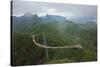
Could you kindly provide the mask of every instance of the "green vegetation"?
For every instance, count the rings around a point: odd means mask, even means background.
[[[81,62],[92,61],[96,61],[97,59],[97,26],[96,22],[88,22],[85,24],[80,23],[76,23],[66,20],[63,19],[65,18],[61,19],[65,21],[60,22],[56,20],[53,19],[52,21],[47,21],[47,19],[42,19],[40,18],[36,15],[35,15],[30,18],[28,16],[28,18],[23,16],[23,19],[19,20],[17,18],[17,24],[14,18],[13,19],[13,23],[12,40],[12,65],[30,65],[35,64],[33,65],[40,64],[45,64],[64,63]],[[32,34],[36,35],[36,41],[39,43],[44,44],[43,36],[43,32],[44,32],[46,40],[46,44],[49,46],[67,46],[79,44],[82,46],[82,50],[81,48],[74,48],[56,49],[47,49],[48,51],[48,55],[49,59],[46,58],[46,56],[45,49],[37,46],[32,42],[32,38],[31,36]]]

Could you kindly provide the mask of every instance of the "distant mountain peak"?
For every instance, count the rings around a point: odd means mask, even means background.
[[[25,16],[27,17],[34,16],[30,13],[26,13],[22,16]]]

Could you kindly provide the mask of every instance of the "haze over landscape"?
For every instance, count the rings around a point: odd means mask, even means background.
[[[15,66],[30,65],[47,64],[64,63],[83,62],[93,61],[97,61],[97,6],[93,5],[83,5],[73,4],[55,3],[40,2],[28,1],[22,1],[13,0],[12,3],[12,13],[11,17],[12,29],[12,52],[11,57],[12,55],[11,61],[12,59],[11,65]]]
[[[82,18],[85,19],[90,19],[90,18],[95,21],[97,17],[97,10],[96,6],[90,5],[78,5],[72,4],[74,5],[70,4],[67,4],[67,5],[63,3],[48,3],[44,2],[43,4],[43,2],[39,2],[25,1],[20,1],[14,0],[13,3],[13,9],[12,7],[13,11],[13,14],[11,15],[17,16],[21,16],[25,14],[26,13],[30,13],[34,15],[35,14],[37,14],[39,16],[45,16],[46,14],[53,15],[57,15],[65,17],[68,19],[71,19],[76,20],[77,18],[77,20],[81,18],[82,20]]]

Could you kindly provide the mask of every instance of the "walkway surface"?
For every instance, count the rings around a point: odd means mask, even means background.
[[[32,35],[33,40],[32,40],[35,45],[42,48],[49,48],[53,49],[62,48],[81,48],[83,47],[79,44],[74,45],[70,46],[60,46],[62,47],[58,46],[60,47],[54,46],[49,46],[43,45],[39,43],[37,43],[35,39],[35,35]]]

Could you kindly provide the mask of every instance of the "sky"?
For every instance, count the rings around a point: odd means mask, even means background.
[[[21,1],[13,0],[12,13],[13,16],[20,16],[25,14],[26,13],[30,13],[34,15],[35,14],[37,14],[39,16],[44,16],[48,14],[51,15],[58,15],[63,16],[68,18],[75,17],[89,17],[96,18],[97,16],[97,6],[93,5],[84,5],[72,4],[60,3],[56,3],[42,2],[27,1]]]

